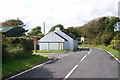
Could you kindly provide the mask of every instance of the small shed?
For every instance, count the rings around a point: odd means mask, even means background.
[[[78,42],[77,38],[75,38],[77,39],[73,38],[64,32],[59,29],[61,28],[56,28],[55,31],[52,32],[48,34],[42,38],[40,39],[38,45],[39,43],[39,50],[74,50],[78,48]]]
[[[15,27],[0,27],[0,33],[2,33],[2,35],[6,37],[7,36],[9,36],[10,29],[11,30]]]

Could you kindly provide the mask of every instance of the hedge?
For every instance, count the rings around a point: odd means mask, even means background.
[[[17,37],[8,37],[1,39],[3,40],[2,43],[2,58],[3,64],[5,62],[10,58],[20,58],[30,56],[32,55],[33,44],[33,40],[29,38]]]
[[[112,40],[111,42],[113,46],[114,47],[112,48],[120,51],[120,40]]]

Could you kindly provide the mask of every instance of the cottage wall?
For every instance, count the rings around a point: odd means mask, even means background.
[[[60,28],[55,28],[57,29],[53,32],[56,32],[60,35],[68,40],[69,41],[65,43],[68,43],[66,45],[68,50],[73,50],[74,48],[74,42],[72,38],[60,30]]]
[[[39,49],[42,50],[62,50],[64,45],[62,44],[65,42],[64,39],[63,39],[57,35],[53,32],[52,32],[48,34],[41,39],[40,39],[38,43],[39,45]]]
[[[74,49],[75,51],[78,47],[78,40],[74,40]]]

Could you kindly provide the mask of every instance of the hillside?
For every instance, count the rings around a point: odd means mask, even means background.
[[[119,32],[120,34],[120,31],[116,32],[114,30],[115,26],[114,26],[118,21],[119,23],[120,19],[118,17],[110,16],[108,17],[103,17],[97,18],[80,27],[81,36],[84,36],[88,38],[87,42],[91,44],[99,44],[103,43],[104,45],[104,43],[109,44],[112,39],[117,35],[118,35]]]

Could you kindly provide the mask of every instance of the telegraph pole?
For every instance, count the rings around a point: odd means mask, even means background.
[[[43,32],[45,36],[45,22],[43,22]]]

